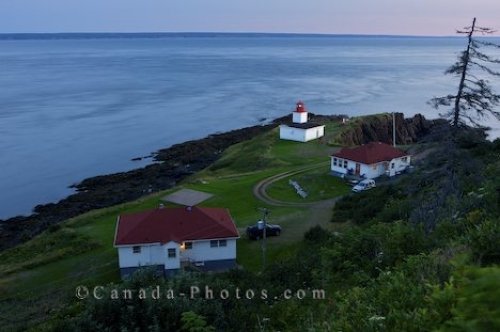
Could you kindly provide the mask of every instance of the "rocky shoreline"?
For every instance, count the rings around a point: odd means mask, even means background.
[[[154,163],[142,168],[114,174],[98,176],[86,179],[72,187],[76,189],[75,193],[56,203],[52,203],[35,206],[33,215],[13,217],[7,220],[0,220],[0,250],[6,249],[28,240],[45,230],[50,226],[92,210],[103,208],[135,200],[150,193],[171,188],[188,176],[204,169],[220,158],[225,149],[237,143],[247,140],[276,127],[280,124],[288,122],[289,117],[275,119],[270,124],[253,126],[213,135],[200,139],[177,144],[165,149],[160,150],[153,154]],[[386,116],[360,122],[341,135],[342,143],[346,145],[362,144],[368,141],[376,140],[388,142],[391,136],[388,131],[391,126],[388,122],[391,118]],[[397,114],[397,130],[398,141],[409,143],[414,142],[429,132],[436,122],[427,120],[420,114],[410,119],[404,119],[403,114]],[[334,120],[341,121],[343,116],[327,116],[311,114],[311,120],[316,121]]]

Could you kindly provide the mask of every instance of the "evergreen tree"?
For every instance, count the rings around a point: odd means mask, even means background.
[[[488,65],[495,64],[500,64],[500,59],[492,57],[480,51],[484,47],[488,47],[500,49],[500,45],[481,39],[473,37],[478,34],[485,35],[491,34],[495,31],[489,28],[476,26],[476,18],[474,18],[471,26],[466,27],[462,30],[457,31],[457,33],[466,35],[468,40],[466,49],[459,54],[458,59],[453,65],[446,70],[445,74],[451,74],[460,78],[457,93],[431,99],[429,103],[437,109],[443,106],[453,106],[449,111],[441,115],[449,119],[452,125],[456,128],[469,122],[473,125],[479,126],[478,122],[481,118],[491,115],[500,120],[500,112],[495,110],[495,106],[499,105],[500,101],[500,95],[494,92],[488,80],[480,78],[477,74],[482,72],[494,76],[500,76],[500,72],[491,69]]]

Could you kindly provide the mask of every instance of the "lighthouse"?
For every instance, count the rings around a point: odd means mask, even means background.
[[[324,136],[324,130],[325,126],[320,124],[308,122],[308,112],[303,101],[297,101],[295,109],[292,113],[292,119],[291,123],[280,125],[280,139],[296,141],[301,142],[305,142],[319,138]]]
[[[292,119],[293,123],[297,123],[301,124],[303,123],[307,123],[308,119],[308,113],[303,102],[299,100],[296,104],[296,108],[294,112],[292,114]]]

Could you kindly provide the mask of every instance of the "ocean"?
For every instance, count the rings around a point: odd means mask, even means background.
[[[419,112],[433,119],[439,114],[426,103],[430,98],[455,92],[458,80],[442,74],[465,46],[463,39],[438,37],[336,36],[308,35],[224,34],[105,34],[41,35],[0,35],[0,218],[29,213],[35,205],[57,201],[72,193],[68,186],[92,176],[128,170],[146,165],[151,160],[135,161],[130,160],[176,143],[203,137],[209,134],[258,124],[290,113],[298,99],[303,100],[311,112],[321,114],[346,114],[350,116],[393,111],[402,112],[409,116]],[[496,122],[490,120],[489,125],[500,127]]]

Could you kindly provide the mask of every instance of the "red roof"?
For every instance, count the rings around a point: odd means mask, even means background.
[[[160,208],[132,214],[121,215],[118,221],[115,239],[115,245],[128,245],[148,243],[166,243],[172,241],[179,243],[188,240],[213,239],[239,237],[239,234],[231,217],[228,210],[219,208],[181,207],[183,208]]]
[[[385,161],[391,161],[392,159],[407,156],[406,153],[387,144],[380,142],[372,142],[358,147],[352,148],[343,148],[338,152],[331,155],[338,158],[346,159],[357,162],[365,164],[372,164]]]
[[[296,105],[296,109],[295,112],[300,113],[307,112],[307,111],[303,102],[302,101],[298,101]]]

